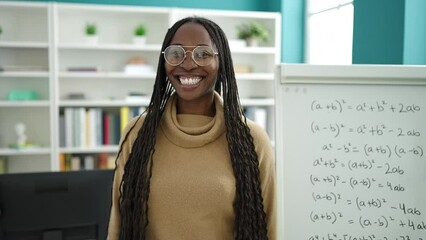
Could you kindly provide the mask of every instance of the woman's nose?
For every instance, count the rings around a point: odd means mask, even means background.
[[[187,70],[192,69],[198,67],[198,66],[195,62],[192,57],[192,53],[191,51],[187,51],[185,55],[185,57],[183,61],[183,62],[179,65],[183,68]]]

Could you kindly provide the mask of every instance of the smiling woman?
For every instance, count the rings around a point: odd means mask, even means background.
[[[245,118],[241,110],[232,59],[227,39],[221,28],[215,23],[204,18],[190,17],[178,21],[169,29],[164,40],[151,100],[146,112],[129,123],[125,129],[117,158],[112,199],[112,204],[108,234],[108,240],[141,239],[222,239],[226,240],[237,239],[254,240],[275,239],[275,173],[272,147],[268,136],[260,126]]]

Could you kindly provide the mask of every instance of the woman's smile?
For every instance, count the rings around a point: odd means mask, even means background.
[[[192,86],[198,84],[202,79],[201,77],[197,76],[190,77],[186,76],[183,76],[179,77],[179,79],[182,85],[188,86]]]

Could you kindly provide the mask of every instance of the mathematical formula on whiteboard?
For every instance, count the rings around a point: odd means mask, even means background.
[[[339,84],[318,84],[301,82],[280,85],[276,104],[277,112],[276,124],[279,136],[276,141],[277,157],[277,173],[281,179],[279,186],[282,197],[280,202],[283,212],[279,224],[282,239],[325,240],[426,240],[426,85],[407,86],[403,85]]]

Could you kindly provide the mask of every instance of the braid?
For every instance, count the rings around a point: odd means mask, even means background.
[[[219,26],[210,20],[198,17],[190,17],[181,20],[174,24],[168,31],[163,42],[162,51],[168,46],[172,38],[179,27],[188,22],[198,23],[205,27],[217,48],[221,50],[219,57],[219,72],[215,90],[220,93],[223,91],[225,123],[227,130],[227,138],[232,165],[236,181],[236,198],[234,203],[235,219],[235,240],[267,240],[266,216],[263,209],[263,202],[260,185],[259,163],[253,140],[241,109],[230,49],[225,34]],[[150,103],[146,111],[146,116],[142,126],[137,135],[127,162],[124,168],[124,172],[120,186],[120,208],[121,222],[119,240],[145,240],[145,234],[148,223],[148,203],[153,163],[153,155],[155,151],[156,135],[164,109],[168,100],[174,91],[173,87],[167,79],[164,61],[160,53],[156,78]],[[122,146],[128,139],[129,134],[139,120],[139,118],[125,136],[120,147],[117,157],[118,159],[122,151]]]
[[[253,139],[242,112],[239,97],[231,55],[227,41],[224,34],[210,32],[208,27],[206,27],[213,39],[219,38],[216,44],[218,49],[221,49],[220,60],[220,81],[222,84],[224,104],[224,109],[225,123],[227,130],[226,135],[234,173],[236,180],[236,198],[234,203],[235,217],[235,240],[263,240],[267,239],[266,215],[263,209],[263,200],[260,187],[260,177],[258,156],[255,151],[255,147]],[[220,28],[216,27],[215,32],[223,32]]]

